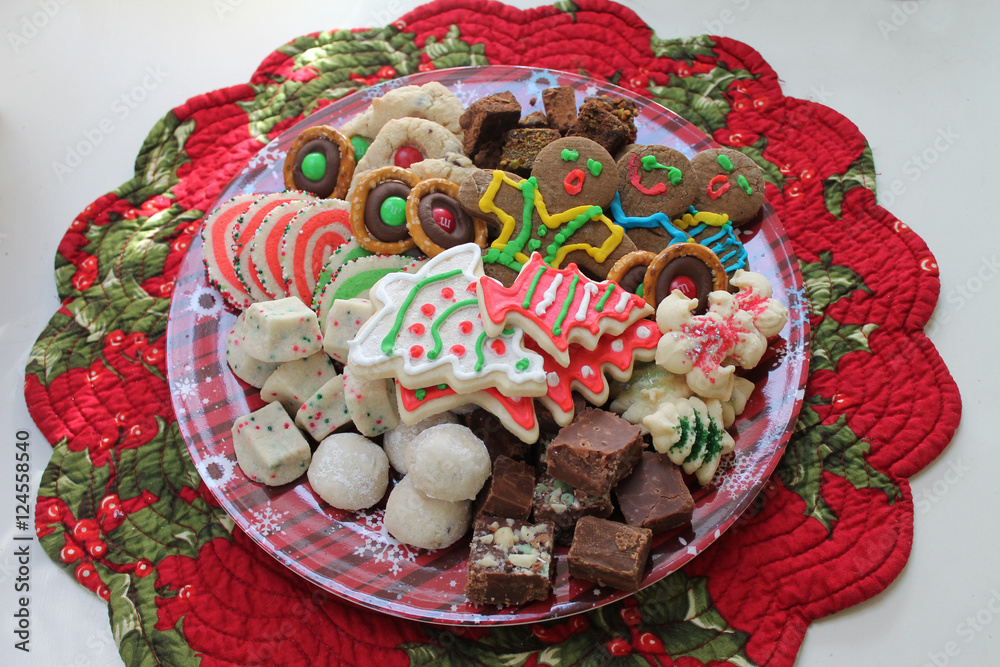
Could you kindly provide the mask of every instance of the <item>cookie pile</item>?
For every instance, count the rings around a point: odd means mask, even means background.
[[[472,604],[517,605],[549,596],[557,545],[567,545],[570,575],[627,590],[639,589],[654,534],[689,524],[694,506],[688,484],[710,484],[720,461],[735,445],[726,430],[745,407],[755,385],[736,373],[754,367],[787,320],[787,309],[772,298],[767,278],[750,272],[734,227],[754,224],[764,198],[763,176],[752,160],[733,150],[711,149],[689,158],[667,147],[636,145],[635,106],[627,98],[588,97],[578,109],[572,88],[544,90],[543,109],[525,115],[510,92],[485,97],[466,108],[440,83],[393,89],[340,128],[311,127],[296,138],[284,162],[285,193],[235,196],[205,218],[203,253],[208,279],[241,314],[226,340],[227,361],[237,377],[260,390],[265,407],[237,420],[231,432],[239,465],[250,479],[268,485],[288,484],[305,474],[313,490],[333,507],[354,511],[385,503],[384,526],[398,541],[434,550],[453,545],[471,531],[467,596]]]

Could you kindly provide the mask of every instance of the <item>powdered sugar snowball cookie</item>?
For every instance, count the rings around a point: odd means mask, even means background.
[[[392,430],[385,433],[383,439],[383,447],[389,459],[390,465],[398,472],[404,475],[408,474],[408,467],[406,461],[406,454],[412,442],[424,431],[432,427],[442,424],[458,424],[458,417],[453,413],[449,411],[433,415],[411,425],[403,424]]]
[[[395,166],[405,169],[414,163],[428,159],[441,158],[448,154],[461,152],[461,143],[452,132],[440,124],[426,119],[409,117],[390,120],[382,127],[362,158],[358,161],[347,197],[350,199],[357,184],[367,171],[386,166]]]
[[[240,314],[227,336],[225,349],[227,362],[235,376],[250,385],[257,388],[263,387],[269,377],[278,367],[279,363],[258,360],[248,354],[243,346],[245,313]]]
[[[339,509],[356,511],[373,506],[383,497],[388,486],[389,463],[385,452],[375,443],[360,435],[352,433],[330,435],[321,442],[313,456],[307,474],[308,481],[316,493],[329,504]]]
[[[410,444],[406,457],[408,475],[419,490],[431,498],[453,502],[474,499],[489,477],[491,470],[491,462],[488,450],[483,442],[466,426],[457,424],[441,424],[422,431]]]
[[[419,548],[440,549],[452,545],[464,535],[470,523],[471,517],[471,501],[449,502],[428,497],[416,488],[408,474],[394,487],[387,500],[384,518],[384,526],[393,537],[402,543]]]
[[[370,107],[341,126],[341,132],[350,138],[360,137],[370,140],[374,139],[389,120],[407,117],[424,118],[435,122],[445,127],[461,141],[463,133],[458,121],[465,109],[458,97],[439,82],[430,82],[423,85],[412,85],[394,89],[377,98],[373,99]]]

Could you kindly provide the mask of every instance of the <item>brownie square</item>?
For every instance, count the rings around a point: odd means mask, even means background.
[[[575,98],[575,94],[571,86],[562,86],[547,89],[542,91],[542,99],[549,126],[565,134],[573,126],[577,119],[577,114]]]
[[[535,485],[532,503],[535,521],[552,523],[554,528],[556,544],[571,544],[576,523],[583,516],[589,515],[604,518],[610,516],[614,509],[609,493],[599,496],[593,496],[552,477],[544,477]]]
[[[481,502],[477,513],[500,517],[527,520],[531,514],[533,493],[535,488],[535,476],[533,468],[527,463],[516,461],[506,456],[499,456],[493,464],[492,474],[481,496]]]
[[[666,454],[644,451],[633,472],[616,487],[614,491],[620,508],[628,524],[649,529],[656,533],[672,529],[690,523],[695,504],[691,494],[684,481],[680,468],[671,461]]]
[[[535,159],[542,148],[561,137],[560,133],[556,130],[547,128],[533,128],[519,127],[507,131],[504,136],[504,143],[499,168],[526,177],[530,176]]]
[[[531,445],[525,443],[505,428],[497,417],[483,409],[477,409],[461,417],[463,422],[479,438],[484,442],[490,455],[491,462],[495,462],[500,456],[506,456],[518,460],[525,460],[530,453]]]
[[[601,96],[586,98],[580,108],[576,122],[568,132],[569,136],[582,136],[597,142],[614,155],[625,145],[636,140],[636,128],[633,120],[637,113],[635,103],[622,97]]]
[[[508,90],[478,99],[468,107],[459,119],[460,127],[464,130],[463,151],[468,155],[473,156],[479,152],[484,143],[494,140],[499,141],[503,132],[516,126],[521,117],[521,106],[512,93]]]
[[[519,605],[534,600],[544,600],[551,594],[553,533],[551,524],[531,524],[513,519],[481,516],[474,523],[468,567],[468,578],[465,591],[470,603],[477,605]]]
[[[596,517],[586,516],[578,522],[574,539],[568,554],[569,575],[594,582],[600,586],[609,586],[628,591],[637,591],[648,560],[652,537],[652,531]]]
[[[549,446],[546,453],[548,474],[594,496],[602,496],[631,472],[644,448],[640,427],[632,424],[613,413],[599,409],[587,409],[580,413],[572,423],[560,430]]]

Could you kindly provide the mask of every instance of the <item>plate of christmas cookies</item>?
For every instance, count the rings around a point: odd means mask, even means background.
[[[482,67],[425,72],[375,85],[322,107],[263,147],[221,194],[178,273],[168,331],[169,380],[183,439],[204,482],[237,524],[274,558],[323,589],[374,610],[441,624],[511,624],[550,619],[591,609],[653,584],[700,554],[741,516],[769,480],[796,421],[808,368],[808,324],[797,262],[766,196],[768,185],[760,168],[742,152],[718,146],[683,118],[631,92],[570,73],[515,67]]]

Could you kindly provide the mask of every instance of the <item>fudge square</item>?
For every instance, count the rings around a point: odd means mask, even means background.
[[[569,575],[594,582],[600,586],[609,586],[628,591],[637,591],[648,560],[652,538],[652,531],[593,516],[584,516],[577,522],[573,542],[568,553]]]
[[[274,402],[236,420],[232,428],[232,437],[237,461],[244,473],[252,480],[271,486],[283,485],[293,481],[306,472],[311,460],[311,450],[305,438],[289,417],[280,403]]]
[[[290,297],[282,299],[252,304],[245,312],[243,348],[246,354],[261,361],[276,362],[285,362],[307,357],[322,350],[323,344],[319,322],[316,314],[297,297]]]
[[[599,409],[586,409],[572,423],[560,430],[548,447],[546,453],[548,474],[594,496],[603,496],[622,479],[628,475],[638,461],[644,448],[640,427],[632,424],[613,413]]]
[[[547,598],[551,594],[553,535],[551,523],[531,524],[514,519],[493,517],[482,515],[474,523],[468,569],[466,595],[471,603],[480,606],[488,604],[510,606]]]
[[[527,520],[532,510],[532,501],[535,484],[535,476],[533,468],[526,463],[517,461],[501,454],[493,464],[491,477],[484,490],[480,507],[478,513],[499,517]]]
[[[644,451],[639,462],[631,474],[616,487],[614,491],[620,508],[628,524],[649,529],[656,533],[691,523],[695,503],[684,481],[680,468],[670,460],[667,454]]]

